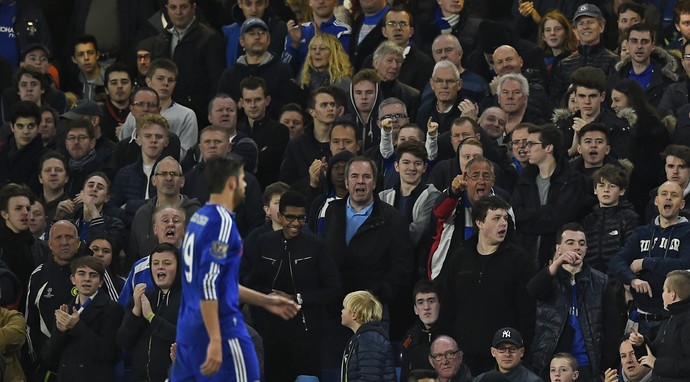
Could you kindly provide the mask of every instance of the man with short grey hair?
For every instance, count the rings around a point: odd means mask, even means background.
[[[499,107],[507,113],[507,119],[505,133],[510,134],[517,125],[523,122],[528,122],[537,124],[541,124],[545,122],[544,118],[538,109],[528,107],[528,101],[530,94],[530,88],[527,79],[521,74],[514,74],[511,73],[503,75],[498,81],[497,88],[497,95]]]
[[[458,105],[462,100],[459,96],[459,91],[462,87],[462,81],[460,78],[460,74],[455,64],[447,60],[443,60],[436,63],[431,77],[429,83],[434,93],[435,101],[427,104],[420,108],[417,115],[416,122],[419,126],[426,126],[431,123],[438,123],[438,134],[449,132],[454,120],[462,115]]]
[[[403,48],[390,41],[384,41],[378,47],[373,55],[373,65],[381,81],[379,85],[382,94],[382,98],[396,97],[405,103],[413,118],[418,107],[420,91],[402,83],[398,79],[403,60]]]

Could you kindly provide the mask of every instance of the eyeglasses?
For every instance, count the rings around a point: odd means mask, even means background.
[[[137,61],[142,61],[147,62],[151,61],[151,57],[150,54],[140,55],[139,53],[137,56]]]
[[[525,147],[529,149],[536,145],[541,145],[543,148],[544,143],[542,142],[536,142],[528,141],[525,143]]]
[[[513,354],[517,353],[519,349],[516,347],[506,347],[504,348],[496,348],[496,351],[499,353],[504,354],[507,352],[511,354]]]
[[[472,174],[467,177],[473,181],[479,181],[480,179],[486,182],[492,181],[494,178],[494,176],[493,175],[485,174]]]
[[[307,222],[307,217],[304,215],[282,215],[287,221],[292,223],[293,222],[297,220],[299,222],[303,224]]]
[[[408,118],[408,115],[406,114],[401,113],[398,113],[394,114],[387,114],[380,117],[380,120],[391,119],[401,119]]]
[[[460,350],[456,350],[452,351],[448,351],[444,353],[440,354],[430,354],[430,356],[434,361],[439,362],[443,360],[444,359],[455,359],[456,357],[460,352]]]
[[[457,79],[448,79],[432,78],[432,82],[439,85],[444,84],[447,86],[451,86],[459,82],[458,81]]]
[[[73,142],[78,141],[82,142],[90,139],[90,137],[86,135],[81,135],[77,136],[67,136],[66,139],[69,142]]]
[[[154,102],[143,102],[139,101],[141,102],[135,102],[131,104],[134,106],[139,107],[154,108],[158,108],[159,106],[159,104]]]
[[[401,28],[405,28],[409,26],[411,24],[407,23],[409,22],[403,21],[398,22],[390,20],[392,21],[388,21],[384,24],[389,27],[395,28],[399,26]]]
[[[252,30],[245,32],[246,35],[254,37],[262,37],[267,35],[269,33],[265,30],[261,29],[256,29]]]
[[[512,140],[510,143],[511,145],[520,147],[525,146],[526,146],[527,142],[528,142],[527,139],[524,139],[520,140]]]
[[[156,172],[155,174],[156,176],[169,177],[173,177],[173,178],[182,176],[182,174],[178,172],[172,171],[162,171],[160,172]]]

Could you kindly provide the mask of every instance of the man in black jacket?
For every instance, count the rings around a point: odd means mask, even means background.
[[[471,218],[479,231],[464,246],[447,259],[439,275],[435,280],[439,289],[440,297],[447,309],[441,309],[440,325],[457,340],[462,339],[464,354],[464,362],[469,366],[473,373],[478,374],[491,369],[497,364],[487,351],[492,345],[491,340],[497,329],[507,326],[518,327],[525,337],[531,339],[534,332],[535,314],[535,302],[527,293],[526,287],[527,283],[534,273],[534,267],[527,253],[518,246],[505,239],[509,232],[509,213],[510,205],[498,196],[490,195],[482,198],[473,205]]]
[[[218,83],[217,92],[229,94],[235,100],[239,100],[242,96],[240,84],[243,79],[250,77],[259,77],[264,79],[266,83],[266,94],[271,95],[272,99],[268,109],[269,115],[273,118],[278,118],[281,107],[287,103],[295,101],[296,95],[300,94],[300,89],[292,80],[293,72],[289,65],[281,62],[279,56],[274,55],[268,51],[271,39],[268,26],[261,19],[249,19],[244,22],[241,28],[240,42],[246,53],[239,57],[234,66],[225,70],[222,74]]]
[[[526,146],[529,163],[515,185],[511,200],[515,215],[516,230],[519,235],[519,241],[523,248],[531,254],[535,263],[541,266],[551,259],[557,228],[568,222],[577,220],[579,214],[583,214],[589,211],[579,211],[585,194],[586,183],[582,175],[570,169],[567,161],[562,154],[563,150],[562,135],[558,129],[551,125],[529,127]]]
[[[345,180],[349,193],[348,197],[331,202],[326,213],[324,237],[327,243],[327,249],[332,255],[343,281],[343,293],[359,290],[370,290],[382,303],[386,313],[398,290],[408,282],[413,268],[413,248],[409,234],[409,228],[403,215],[394,208],[375,197],[374,190],[377,177],[376,165],[371,159],[359,156],[347,161],[345,173]],[[338,321],[332,329],[334,336],[330,350],[338,349],[335,354],[331,354],[339,365],[343,349],[351,332],[340,325],[340,315],[333,315],[328,318]],[[396,318],[384,315],[384,322]]]
[[[268,294],[273,292],[295,301],[302,306],[302,311],[290,320],[286,321],[259,309],[252,309],[255,327],[262,336],[264,341],[266,363],[271,366],[266,369],[266,380],[293,380],[299,375],[310,375],[319,376],[321,372],[321,343],[326,307],[335,301],[340,291],[340,278],[332,258],[326,250],[325,241],[309,231],[302,229],[306,223],[307,207],[305,197],[299,191],[288,191],[281,196],[278,216],[283,230],[269,232],[261,235],[251,261],[255,264],[248,277],[247,286]]]
[[[166,10],[173,26],[155,38],[152,54],[153,59],[161,57],[169,58],[177,64],[179,71],[178,81],[173,94],[173,100],[188,107],[194,111],[197,117],[198,126],[205,126],[209,123],[206,119],[206,106],[215,92],[215,87],[225,66],[225,45],[221,35],[195,18],[197,0],[166,0]]]
[[[243,79],[240,85],[242,95],[238,104],[244,111],[247,117],[247,121],[239,126],[239,130],[246,134],[256,142],[259,154],[256,176],[263,188],[278,180],[282,158],[289,141],[289,131],[287,127],[267,115],[267,108],[271,101],[271,96],[267,91],[266,81],[259,77],[252,77]]]
[[[587,382],[602,374],[606,368],[615,367],[616,362],[615,351],[620,335],[619,322],[613,291],[606,275],[592,267],[584,261],[587,250],[587,240],[583,227],[576,223],[569,223],[560,228],[556,237],[557,242],[553,262],[532,278],[527,287],[528,291],[537,301],[536,329],[532,361],[533,368],[546,380],[551,359],[555,353],[564,352],[573,354],[578,361],[580,377]]]
[[[615,64],[620,60],[616,54],[605,48],[601,40],[605,25],[605,20],[600,9],[596,5],[590,4],[583,4],[578,9],[573,18],[573,25],[579,38],[580,46],[577,52],[560,62],[558,66],[553,70],[554,82],[551,88],[552,97],[559,98],[565,93],[565,90],[570,82],[570,76],[577,68],[588,66],[600,69],[607,75],[611,74],[615,69]]]

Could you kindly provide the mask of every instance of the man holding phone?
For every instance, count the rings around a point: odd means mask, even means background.
[[[626,338],[620,342],[619,351],[621,366],[621,376],[623,381],[628,382],[648,382],[652,377],[651,369],[642,365],[637,360],[645,354],[636,354],[628,338]],[[604,382],[620,382],[617,369],[607,369],[604,375]]]

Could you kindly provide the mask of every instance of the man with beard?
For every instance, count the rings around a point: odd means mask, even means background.
[[[495,331],[506,325],[517,327],[531,339],[534,332],[535,316],[535,300],[527,293],[526,285],[535,272],[534,267],[526,252],[506,238],[509,232],[510,206],[501,198],[494,195],[486,195],[473,205],[471,218],[477,228],[477,233],[470,238],[466,244],[447,260],[435,281],[438,287],[441,299],[448,308],[441,311],[441,321],[445,326],[446,332],[463,341],[464,361],[474,373],[478,374],[492,369],[495,365],[495,361],[488,353]]]

